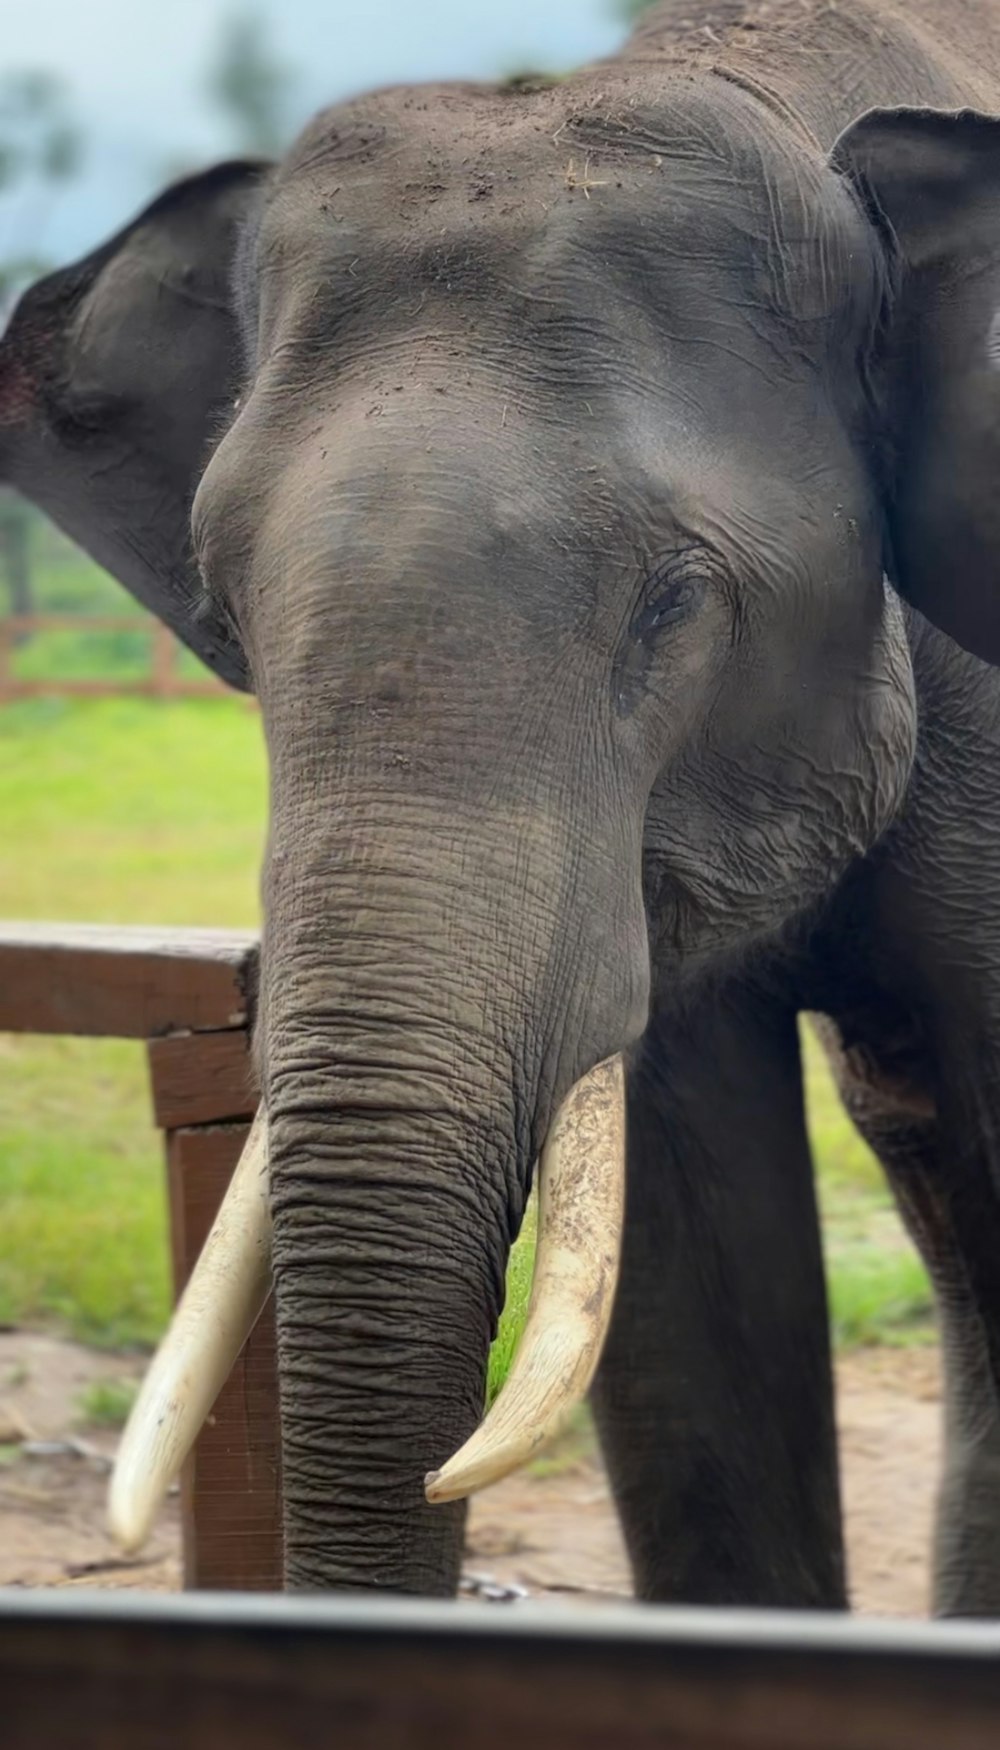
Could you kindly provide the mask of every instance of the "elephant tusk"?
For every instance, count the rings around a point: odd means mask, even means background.
[[[533,1455],[557,1430],[588,1388],[600,1356],[614,1300],[622,1235],[625,1167],[624,1061],[617,1055],[600,1063],[574,1085],[555,1117],[541,1156],[538,1236],[531,1299],[525,1329],[506,1384],[479,1428],[445,1465],[425,1478],[426,1499],[433,1504],[462,1498],[503,1478]]]
[[[224,1199],[165,1336],[146,1375],[122,1437],[111,1480],[108,1509],[111,1533],[122,1549],[129,1553],[142,1546],[169,1486],[176,1477],[266,1301],[271,1284],[267,1119],[261,1106]]]

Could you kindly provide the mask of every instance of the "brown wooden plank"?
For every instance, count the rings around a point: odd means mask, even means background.
[[[175,1750],[268,1750],[287,1744],[307,1750],[539,1750],[995,1750],[1000,1738],[1000,1634],[996,1627],[899,1627],[816,1618],[628,1608],[572,1615],[568,1610],[495,1610],[385,1601],[84,1596],[0,1594],[0,1686],[5,1750]]]
[[[148,1053],[154,1111],[157,1124],[165,1130],[232,1119],[253,1114],[259,1101],[249,1046],[249,1034],[241,1028],[222,1032],[175,1035],[152,1041]]]
[[[125,681],[111,678],[76,680],[53,676],[46,679],[0,681],[0,697],[10,700],[58,696],[97,698],[126,697],[161,697],[162,693],[153,678]],[[178,698],[214,697],[222,695],[235,696],[224,682],[217,680],[199,680],[177,675],[171,685],[170,696]],[[247,708],[255,707],[255,701],[246,700]]]
[[[8,620],[0,619],[0,700],[6,700],[10,695],[11,678],[10,673],[10,660],[14,639]]]
[[[176,692],[175,660],[178,647],[176,641],[167,627],[159,622],[155,622],[152,631],[152,682],[154,693],[159,697],[167,697]]]
[[[244,1349],[185,1468],[181,1486],[185,1582],[188,1588],[278,1590],[282,1584],[280,1437],[273,1303],[269,1303]],[[175,1130],[168,1138],[168,1164],[175,1285],[179,1292],[197,1258],[249,1131],[246,1124]]]
[[[151,635],[159,623],[152,616],[84,614],[50,612],[34,614],[6,616],[4,623],[16,637],[20,637],[51,630],[97,631],[132,631]]]
[[[256,940],[248,932],[5,922],[0,925],[0,1031],[148,1038],[179,1030],[221,1029],[246,1025],[250,992],[255,980]]]
[[[91,697],[125,696],[168,697],[204,697],[229,693],[227,685],[206,672],[194,679],[180,674],[176,665],[181,647],[174,635],[152,616],[86,615],[67,613],[32,614],[0,618],[0,698],[13,699],[52,695]],[[72,680],[54,676],[27,679],[16,676],[9,654],[20,640],[58,630],[92,633],[125,631],[141,633],[149,640],[150,669],[132,680],[126,682],[111,676]]]
[[[11,701],[54,696],[88,698],[127,697],[154,697],[155,690],[151,680],[118,681],[95,679],[72,679],[54,677],[50,679],[8,680],[4,690],[4,697]]]

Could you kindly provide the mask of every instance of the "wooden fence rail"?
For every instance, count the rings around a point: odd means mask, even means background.
[[[4,1750],[270,1750],[286,1745],[307,1750],[577,1750],[995,1750],[1000,1738],[1000,1632],[996,1625],[906,1625],[802,1615],[629,1607],[588,1612],[530,1606],[508,1609],[385,1599],[193,1597],[0,1591],[0,1682]]]
[[[256,939],[245,932],[0,922],[0,1031],[146,1040],[153,1109],[165,1143],[174,1283],[179,1294],[197,1258],[246,1138],[258,1098],[248,1043],[256,978]],[[181,1509],[185,1584],[193,1588],[273,1590],[281,1586],[282,1560],[280,1458],[274,1320],[268,1302],[187,1463],[182,1481]],[[0,1699],[0,1744],[6,1747]]]
[[[66,613],[43,613],[0,618],[0,703],[23,698],[52,695],[103,697],[123,695],[163,698],[215,696],[229,692],[229,688],[206,672],[194,678],[180,672],[178,662],[183,647],[168,628],[151,616],[121,615],[85,615]],[[14,668],[15,652],[25,639],[40,633],[69,630],[79,633],[126,632],[143,634],[149,641],[149,668],[143,675],[128,679],[109,676],[105,678],[19,677]]]

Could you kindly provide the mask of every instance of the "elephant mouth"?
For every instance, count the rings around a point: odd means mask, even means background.
[[[435,1504],[459,1499],[495,1483],[522,1464],[556,1433],[592,1382],[610,1319],[618,1273],[624,1209],[625,1141],[624,1065],[620,1053],[596,1065],[572,1087],[554,1118],[540,1158],[538,1235],[532,1292],[525,1329],[506,1384],[484,1420],[458,1452],[425,1478],[426,1499]],[[169,1487],[178,1474],[268,1296],[271,1284],[267,1119],[261,1107],[201,1255],[145,1379],[121,1441],[110,1488],[109,1517],[112,1534],[126,1552],[141,1548]]]

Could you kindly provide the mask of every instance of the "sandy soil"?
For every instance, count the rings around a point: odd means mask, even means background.
[[[127,1374],[130,1362],[28,1332],[0,1332],[0,1586],[129,1586],[168,1591],[180,1585],[178,1505],[171,1499],[152,1542],[140,1559],[122,1561],[103,1531],[103,1500],[115,1433],[80,1425],[80,1396],[94,1380]],[[939,1446],[939,1378],[934,1350],[866,1351],[839,1363],[838,1393],[852,1591],[855,1607],[866,1612],[921,1616],[928,1611],[928,1555]],[[513,1478],[475,1503],[470,1517],[465,1590],[470,1596],[516,1596],[519,1588],[536,1597],[584,1603],[627,1594],[628,1573],[603,1472],[588,1443],[576,1440],[536,1473]]]

